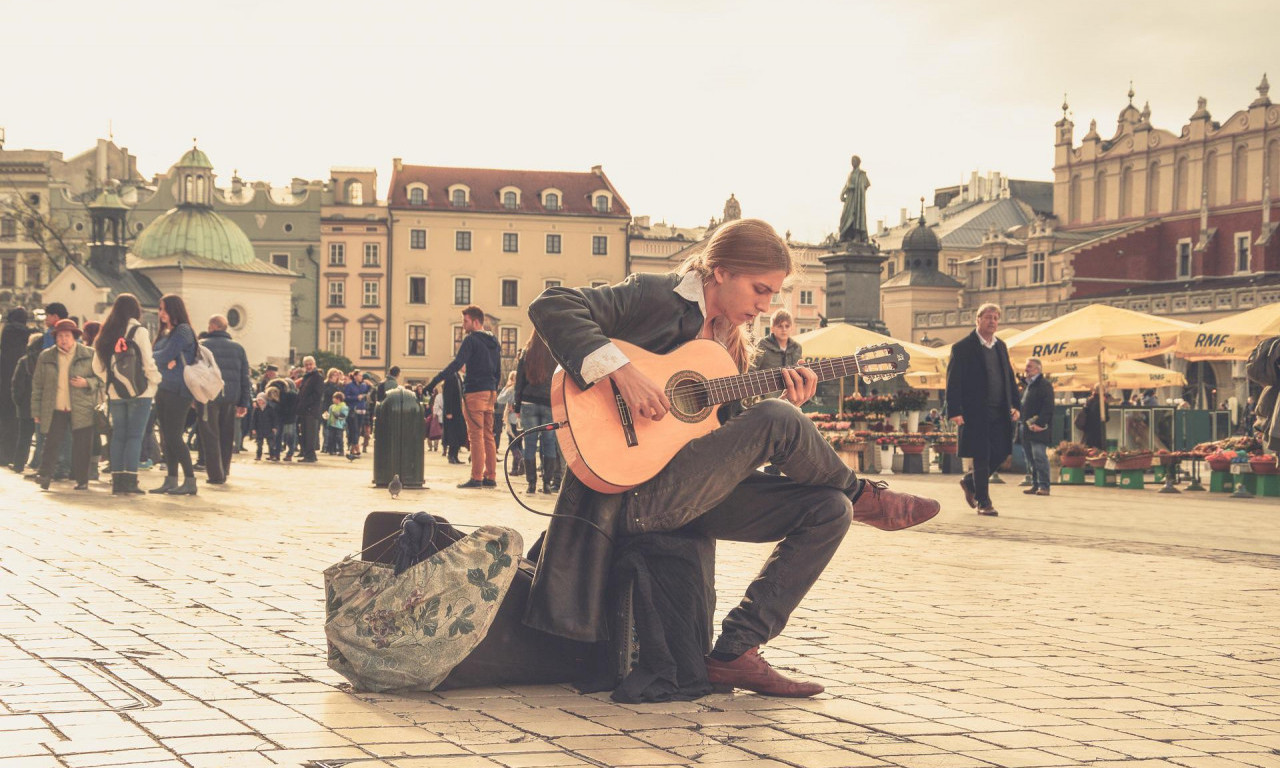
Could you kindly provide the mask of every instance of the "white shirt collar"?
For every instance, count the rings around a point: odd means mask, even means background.
[[[685,274],[673,290],[681,297],[697,303],[704,319],[707,315],[704,289],[700,275],[696,271],[692,270]]]
[[[993,335],[991,341],[987,342],[981,335],[975,331],[975,334],[982,345],[988,349],[992,349],[995,345],[998,340],[997,336]]]

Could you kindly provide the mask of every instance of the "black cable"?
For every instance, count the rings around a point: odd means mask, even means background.
[[[532,427],[521,432],[510,439],[503,456],[503,466],[504,476],[509,490],[513,498],[521,507],[534,514],[550,518],[560,518],[579,521],[588,525],[595,529],[611,543],[615,543],[611,536],[602,528],[592,521],[575,515],[556,513],[548,513],[532,508],[521,499],[511,482],[509,458],[513,447],[519,444],[523,445],[523,438],[527,435],[540,431],[550,432],[565,426],[565,422],[552,422]]]

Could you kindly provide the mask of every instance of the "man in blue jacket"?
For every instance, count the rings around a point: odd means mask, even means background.
[[[496,338],[483,329],[484,311],[477,306],[471,305],[462,310],[465,337],[454,360],[427,384],[427,388],[432,391],[437,384],[466,366],[463,403],[471,456],[471,479],[458,488],[496,487],[496,442],[493,430],[494,408],[501,365],[500,346]]]
[[[253,400],[252,386],[249,377],[249,364],[243,347],[232,339],[228,331],[228,322],[225,316],[215,314],[208,319],[208,333],[201,342],[213,355],[222,375],[224,386],[222,394],[202,407],[203,412],[199,425],[200,439],[210,484],[225,484],[230,468],[236,420],[246,414]]]

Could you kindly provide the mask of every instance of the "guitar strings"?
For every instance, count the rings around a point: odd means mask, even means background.
[[[668,390],[669,395],[702,394],[724,396],[730,399],[769,392],[786,387],[779,368],[761,371],[751,371],[744,374],[678,385]],[[816,373],[827,378],[837,377],[836,366],[840,367],[839,375],[843,377],[857,373],[869,379],[890,378],[899,372],[892,357],[868,360],[865,364],[859,362],[859,355],[819,361],[810,367]],[[875,370],[875,366],[888,366],[882,370]]]

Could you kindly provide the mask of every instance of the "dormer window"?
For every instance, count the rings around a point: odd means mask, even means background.
[[[518,199],[516,193],[513,191],[505,191],[502,196],[502,203],[504,208],[508,210],[515,210],[518,206]]]
[[[347,189],[346,202],[351,205],[363,205],[363,184],[359,181],[353,180],[348,182]]]
[[[548,211],[558,211],[562,210],[561,200],[563,196],[559,190],[547,190],[543,192],[542,201],[544,209]]]
[[[594,198],[594,208],[596,212],[603,213],[608,213],[611,207],[609,197],[604,194],[597,194]]]
[[[450,194],[450,202],[453,207],[467,207],[467,191],[463,188],[454,188]]]
[[[410,205],[422,205],[425,200],[424,190],[421,187],[410,189],[409,198]]]

